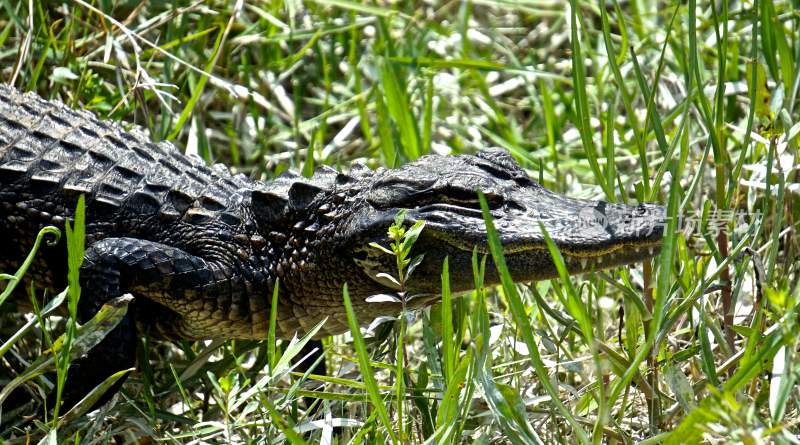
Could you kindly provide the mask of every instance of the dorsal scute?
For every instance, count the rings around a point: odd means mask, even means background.
[[[335,170],[331,172],[327,171],[318,178],[314,177],[308,180],[292,170],[286,170],[273,180],[256,189],[251,191],[252,209],[257,218],[266,224],[279,224],[287,221],[291,214],[305,210],[319,194],[331,186],[337,174]]]
[[[305,178],[292,170],[286,170],[273,180],[256,189],[251,191],[253,211],[262,222],[272,224],[287,223],[293,221],[297,216],[319,205],[323,201],[323,196],[341,193],[360,180],[362,176],[372,176],[373,172],[368,167],[364,167],[355,174],[343,173],[329,166],[323,165],[315,170],[314,175],[310,178]]]
[[[259,220],[264,223],[277,223],[285,218],[288,196],[286,191],[273,189],[269,188],[256,189],[251,191],[251,203],[252,211]]]
[[[350,176],[357,177],[369,175],[373,175],[373,172],[368,166],[361,162],[354,162],[351,166],[349,172]]]
[[[325,189],[313,181],[298,180],[291,185],[288,192],[290,209],[294,211],[302,211],[308,208],[311,203],[316,199],[318,195],[324,191]]]

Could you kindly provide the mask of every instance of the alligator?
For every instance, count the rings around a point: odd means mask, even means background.
[[[137,334],[160,339],[267,339],[273,289],[278,284],[277,336],[288,339],[327,319],[316,337],[342,333],[348,329],[342,295],[346,282],[358,320],[364,324],[382,315],[398,314],[402,303],[367,297],[398,291],[381,273],[396,270],[395,259],[369,245],[374,242],[385,244],[387,229],[404,208],[407,222],[425,221],[426,225],[413,249],[425,255],[405,289],[409,295],[423,295],[409,303],[415,307],[432,304],[439,295],[443,260],[449,259],[451,288],[456,293],[473,287],[472,252],[488,253],[486,230],[476,191],[483,192],[501,240],[510,274],[519,282],[556,278],[557,271],[540,229],[544,226],[573,274],[643,261],[653,256],[660,246],[665,218],[664,207],[654,204],[627,205],[570,198],[551,192],[533,180],[508,152],[491,148],[472,155],[442,156],[428,155],[395,169],[372,169],[355,163],[347,173],[321,166],[310,179],[288,171],[270,182],[252,180],[221,165],[208,166],[198,157],[185,155],[168,142],[155,143],[142,131],[98,119],[92,113],[0,85],[0,231],[10,243],[0,251],[0,270],[14,270],[26,255],[42,226],[64,227],[82,194],[86,201],[85,255],[80,272],[79,322],[87,321],[106,303],[128,292],[135,297],[122,321],[94,348],[71,364],[64,401],[71,405],[114,372],[135,366]],[[64,240],[56,247],[42,250],[26,276],[42,287],[65,286],[67,265]],[[490,257],[485,279],[487,285],[500,282]]]

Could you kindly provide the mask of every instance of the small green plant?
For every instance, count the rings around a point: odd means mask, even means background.
[[[425,226],[425,222],[421,220],[417,221],[408,229],[404,226],[406,211],[402,210],[397,213],[393,224],[388,229],[387,236],[391,241],[388,248],[374,242],[369,245],[396,258],[396,276],[386,273],[380,273],[377,277],[390,281],[397,290],[397,294],[380,294],[369,297],[365,301],[372,303],[399,303],[402,307],[396,328],[397,333],[395,355],[396,372],[395,387],[397,423],[398,430],[396,435],[390,424],[380,397],[378,389],[371,371],[364,341],[360,334],[359,325],[352,309],[346,285],[344,291],[345,302],[349,322],[354,339],[355,348],[369,394],[393,443],[397,440],[405,442],[410,438],[404,430],[405,419],[403,414],[407,381],[412,383],[405,370],[408,360],[405,342],[407,323],[407,303],[416,296],[407,294],[407,283],[415,268],[422,262],[425,255],[421,254],[411,257],[411,249]]]
[[[407,325],[407,303],[416,296],[407,295],[406,287],[409,279],[414,270],[423,260],[425,254],[419,254],[410,259],[411,249],[425,226],[425,222],[421,220],[416,221],[409,229],[405,228],[404,223],[406,214],[406,210],[401,210],[397,214],[393,225],[389,227],[387,235],[391,239],[390,250],[376,243],[370,245],[384,252],[395,256],[397,268],[397,278],[386,276],[391,280],[395,280],[399,290],[396,299],[402,306],[401,314],[398,321],[396,344],[396,380],[395,390],[397,405],[397,414],[400,438],[405,441],[408,439],[403,430],[404,419],[403,414],[403,403],[405,399],[406,379],[410,384],[410,380],[404,370],[408,360],[405,340]]]
[[[391,241],[389,248],[384,247],[377,243],[370,243],[371,246],[387,254],[395,256],[397,268],[397,277],[384,273],[379,274],[380,277],[389,280],[399,289],[396,301],[402,303],[405,311],[405,303],[410,300],[406,294],[406,286],[409,279],[414,270],[423,260],[425,254],[419,254],[410,259],[411,249],[425,226],[425,222],[421,220],[417,221],[408,229],[404,226],[406,212],[404,208],[403,210],[398,211],[393,225],[389,227],[387,235]]]

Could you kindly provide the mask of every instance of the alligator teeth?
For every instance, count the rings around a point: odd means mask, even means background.
[[[588,260],[585,258],[581,258],[580,261],[582,270],[583,268],[584,270],[587,266]]]
[[[655,254],[654,253],[654,249],[653,247],[649,247],[648,249],[648,253],[651,255]]]
[[[640,253],[641,249],[639,246],[635,246],[634,249],[636,253]]]

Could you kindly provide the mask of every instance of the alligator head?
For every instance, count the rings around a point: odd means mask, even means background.
[[[386,230],[399,210],[405,209],[409,223],[424,219],[426,225],[415,247],[416,252],[425,253],[425,259],[415,271],[411,290],[435,292],[438,288],[443,260],[449,258],[453,288],[458,291],[473,287],[471,260],[475,247],[481,255],[488,253],[486,230],[476,191],[484,193],[500,237],[511,274],[516,281],[531,281],[557,277],[557,271],[547,248],[541,228],[543,226],[560,250],[571,274],[638,262],[653,256],[660,246],[665,212],[663,207],[651,204],[641,204],[634,206],[568,198],[549,191],[531,179],[507,152],[499,150],[485,150],[474,156],[465,155],[453,157],[428,156],[395,170],[386,170],[374,175],[370,184],[355,195],[349,216],[338,229],[342,252],[349,252],[364,272],[374,278],[381,272],[393,271],[396,266],[393,258],[368,245],[372,241],[385,244]],[[490,284],[499,281],[493,268],[488,268]]]
[[[354,169],[347,175],[330,171],[321,172],[308,182],[287,179],[289,207],[307,216],[304,223],[296,225],[316,239],[311,245],[313,266],[298,271],[296,291],[316,294],[309,299],[324,299],[327,292],[337,293],[332,297],[341,301],[341,285],[347,282],[356,306],[370,306],[363,300],[369,296],[398,290],[382,273],[396,274],[395,258],[369,245],[374,242],[387,246],[387,231],[399,210],[405,210],[407,223],[423,220],[426,224],[414,247],[413,254],[424,253],[424,258],[408,282],[407,294],[439,295],[443,260],[449,258],[451,287],[456,292],[472,289],[474,281],[471,264],[474,248],[481,254],[488,253],[487,234],[476,191],[485,195],[503,246],[507,264],[515,281],[529,281],[553,278],[558,275],[541,231],[542,226],[559,248],[570,273],[578,273],[642,261],[653,256],[660,247],[665,216],[665,208],[652,204],[627,205],[568,198],[549,191],[531,179],[507,151],[486,149],[476,155],[444,156],[426,156],[397,169],[372,171],[364,167]],[[373,303],[371,309],[361,307],[362,320],[391,310],[386,303]],[[484,282],[491,284],[500,282],[495,268],[489,263]],[[331,282],[330,287],[318,283]]]

